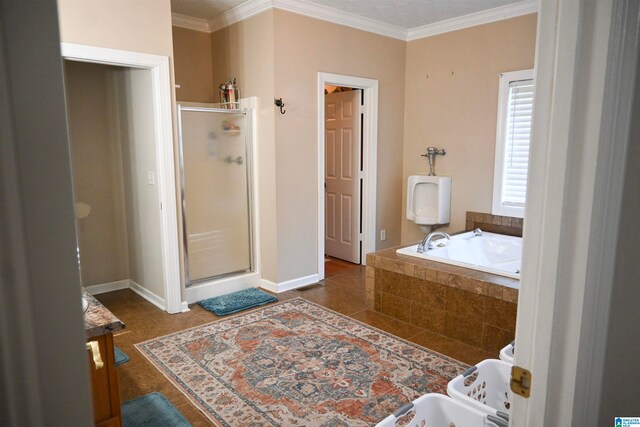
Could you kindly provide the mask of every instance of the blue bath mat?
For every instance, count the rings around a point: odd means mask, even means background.
[[[115,359],[115,366],[118,366],[129,361],[129,357],[117,347],[114,347]]]
[[[220,296],[207,299],[197,302],[205,309],[214,313],[219,316],[224,316],[251,308],[259,306],[272,302],[279,301],[276,297],[260,290],[256,288],[247,289]]]
[[[185,418],[167,399],[163,394],[155,392],[137,398],[122,404],[122,427],[190,427],[191,425]]]

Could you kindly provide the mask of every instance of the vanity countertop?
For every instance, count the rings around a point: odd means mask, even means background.
[[[87,338],[105,335],[125,328],[125,324],[121,321],[95,298],[84,289],[82,291],[83,296],[89,303],[87,310],[84,314],[85,328],[85,334]]]

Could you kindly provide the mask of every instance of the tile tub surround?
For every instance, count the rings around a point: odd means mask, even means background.
[[[515,338],[515,329],[519,280],[413,257],[396,254],[397,246],[367,255],[366,280],[366,298],[367,308],[436,333],[496,354],[505,345]]]
[[[523,219],[521,218],[495,215],[475,212],[466,212],[466,222],[465,231],[471,231],[477,228],[479,228],[484,231],[520,237],[522,237],[523,225]]]

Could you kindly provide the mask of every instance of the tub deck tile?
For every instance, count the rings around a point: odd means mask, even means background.
[[[413,278],[400,274],[396,273],[383,271],[379,279],[380,290],[383,292],[406,299],[411,299],[415,292],[411,281]]]
[[[510,331],[515,333],[517,310],[516,304],[492,298],[486,298],[485,306],[484,321],[486,324]]]
[[[501,286],[488,283],[486,286],[486,294],[488,297],[497,299],[502,300],[503,296],[503,289]]]
[[[481,347],[483,338],[483,324],[478,321],[471,320],[465,317],[447,311],[445,314],[445,335],[452,338],[477,347]]]
[[[446,302],[446,286],[433,282],[414,279],[413,284],[414,293],[410,298],[414,301],[418,302],[422,304],[427,304],[439,310],[444,310]]]
[[[517,304],[518,300],[518,289],[508,287],[504,287],[503,290],[503,300],[508,302],[515,303]]]
[[[460,316],[470,321],[478,322],[482,322],[485,314],[485,296],[449,287],[446,291],[446,303],[445,310],[450,313]]]
[[[411,316],[410,323],[418,327],[441,334],[445,333],[445,315],[446,313],[444,309],[440,309],[429,304],[424,304],[417,301],[412,301],[411,306]]]
[[[381,296],[380,309],[379,311],[385,314],[395,318],[406,322],[410,322],[410,301],[404,298],[399,297],[388,293],[383,292]]]
[[[493,352],[499,352],[505,345],[505,343],[508,343],[513,340],[514,336],[514,332],[492,326],[492,325],[485,324],[483,327],[482,336],[482,341],[481,348],[488,351]]]

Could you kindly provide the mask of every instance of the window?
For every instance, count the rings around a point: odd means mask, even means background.
[[[504,73],[500,76],[495,168],[494,175],[493,214],[518,217],[523,217],[526,199],[527,177],[533,105],[534,84],[533,79],[533,70],[520,71]]]

